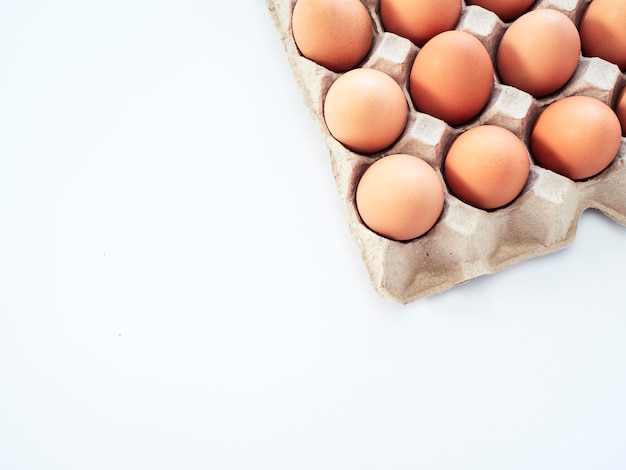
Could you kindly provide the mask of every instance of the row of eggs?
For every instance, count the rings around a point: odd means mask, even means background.
[[[298,0],[294,8],[292,18],[292,28],[294,39],[301,53],[306,57],[335,72],[344,72],[358,65],[369,52],[373,39],[373,22],[361,0]],[[386,30],[408,39],[420,47],[439,33],[453,29],[460,18],[462,0],[380,0],[379,7],[381,20]],[[593,0],[584,13],[579,26],[580,38],[578,48],[582,45],[583,53],[588,56],[596,56],[618,65],[622,70],[626,69],[626,3],[621,0]],[[480,6],[497,14],[504,21],[515,20],[509,29],[517,32],[508,34],[517,38],[511,39],[511,43],[526,42],[526,47],[534,42],[550,48],[557,39],[562,43],[573,42],[572,25],[568,25],[557,19],[557,23],[536,23],[517,18],[530,9],[535,0],[466,0],[467,4]]]
[[[324,116],[329,132],[350,150],[365,154],[377,152],[391,146],[404,131],[409,111],[402,89],[393,78],[373,69],[352,68],[362,61],[372,44],[372,20],[360,0],[298,0],[291,19],[294,38],[303,55],[332,70],[345,72],[329,88],[324,105]],[[421,47],[411,69],[409,91],[415,107],[452,125],[458,125],[473,119],[489,101],[494,84],[494,68],[489,54],[481,42],[469,33],[453,30],[461,10],[461,1],[430,2],[426,0],[380,0],[381,20],[387,30],[408,38]],[[355,197],[356,208],[364,224],[378,234],[396,240],[409,240],[425,234],[439,220],[444,204],[444,188],[435,170],[420,158],[408,155],[389,155],[370,166],[358,182]],[[538,97],[555,92],[569,80],[576,69],[581,51],[581,36],[598,6],[614,0],[595,0],[583,16],[580,32],[569,18],[556,10],[540,9],[523,14],[508,27],[498,46],[496,64],[502,81]],[[590,178],[609,166],[619,149],[622,132],[618,116],[609,106],[593,98],[579,96],[561,99],[548,106],[537,120],[531,133],[530,145],[537,164],[575,180]],[[512,202],[524,188],[530,171],[530,156],[524,143],[512,132],[496,126],[477,126],[462,133],[451,145],[441,170],[450,192],[463,201],[481,209],[496,209]],[[486,0],[468,2],[494,10],[505,21],[525,12],[533,2],[518,2],[515,12],[511,1],[506,12]],[[351,39],[343,45],[335,40],[328,43],[329,37],[319,23],[321,13],[326,25],[351,19],[334,30]],[[432,21],[423,21],[421,36],[410,33],[421,28],[415,18],[425,19],[429,3],[437,7]]]
[[[402,241],[414,239],[428,232],[439,219],[444,207],[444,188],[436,171],[422,159],[413,155],[395,154],[380,158],[367,168],[357,184],[355,200],[357,210],[365,225],[375,232],[390,239]],[[619,120],[610,107],[595,98],[584,96],[569,96],[553,102],[538,116],[530,135],[530,144],[535,161],[543,167],[575,180],[582,180],[595,176],[611,164],[619,150],[622,138]],[[507,205],[516,199],[526,185],[530,171],[530,157],[527,147],[519,137],[505,128],[494,125],[479,125],[464,131],[452,142],[444,160],[442,172],[450,192],[464,202],[480,209],[493,210]]]

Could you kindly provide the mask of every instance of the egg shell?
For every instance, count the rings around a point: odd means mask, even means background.
[[[465,202],[481,209],[495,209],[511,203],[520,193],[526,184],[530,170],[530,161],[528,152],[523,142],[509,130],[493,125],[484,125],[471,128],[463,133],[454,141],[447,154],[444,165],[444,173],[448,186],[453,194]]]
[[[615,110],[617,116],[620,122],[622,130],[622,135],[626,137],[626,86],[621,92],[616,103]]]
[[[583,16],[579,26],[583,52],[586,56],[594,56],[602,58],[619,66],[622,70],[626,70],[626,2],[622,0],[594,0],[588,7]]]
[[[373,231],[385,237],[395,240],[404,241],[416,238],[424,234],[434,226],[441,214],[444,204],[444,193],[441,181],[434,169],[419,157],[403,154],[396,154],[383,157],[369,166],[360,179],[356,191],[356,206],[362,220]]]
[[[407,38],[420,47],[437,34],[454,28],[459,18],[462,5],[461,0],[380,0],[380,13],[382,22],[386,30]]]
[[[536,0],[509,0],[505,1],[501,0],[466,0],[467,5],[476,5],[496,13],[503,21],[508,22],[516,18],[528,10],[535,1]]]
[[[410,94],[418,110],[443,120],[452,125],[462,124],[475,117],[484,107],[490,98],[494,83],[494,69],[488,52],[479,40],[470,34],[462,31],[447,31],[439,34],[426,43],[416,56],[410,74]]]
[[[293,38],[302,55],[331,70],[338,72],[346,71],[359,64],[366,56],[371,46],[373,38],[373,24],[366,7],[358,0],[298,0],[293,10],[292,23]]]
[[[577,28],[565,14],[552,9],[541,9],[528,12],[517,19],[509,26],[502,38],[497,50],[496,64],[498,73],[503,82],[536,96],[541,97],[556,92],[570,80],[576,70],[580,56],[581,44]]]
[[[581,180],[592,177],[606,168],[616,157],[621,145],[621,128],[618,118],[609,106],[595,98],[584,96],[571,96],[556,101],[545,108],[535,123],[531,136],[531,145],[534,158],[543,167],[575,180]]]
[[[390,76],[378,70],[365,68],[357,68],[343,74],[331,85],[326,96],[324,107],[324,117],[330,133],[339,141],[352,150],[363,153],[372,153],[385,149],[395,142],[404,130],[408,115],[408,105],[402,89]]]

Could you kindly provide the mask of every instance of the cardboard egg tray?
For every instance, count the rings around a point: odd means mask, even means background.
[[[429,163],[443,179],[441,169],[446,152],[455,137],[467,129],[482,124],[499,125],[515,133],[529,148],[529,136],[535,119],[544,107],[562,97],[574,95],[592,96],[613,107],[626,79],[617,66],[601,59],[581,56],[574,77],[557,93],[541,99],[496,81],[490,100],[479,116],[465,125],[453,127],[429,115],[416,111],[409,94],[408,79],[418,48],[408,40],[384,31],[378,12],[378,0],[363,0],[374,22],[374,42],[368,55],[360,66],[377,69],[393,77],[403,87],[409,106],[409,119],[403,135],[393,146],[378,154],[364,155],[351,152],[331,136],[325,125],[323,107],[326,92],[338,75],[301,56],[294,42],[290,25],[295,0],[265,0],[278,30],[296,79],[328,149],[335,178],[350,230],[357,242],[374,287],[382,297],[402,303],[408,303],[443,291],[482,275],[490,274],[522,261],[559,250],[573,242],[580,214],[587,208],[596,208],[621,224],[626,224],[626,141],[623,137],[620,150],[612,164],[600,174],[588,180],[576,182],[533,164],[527,184],[520,196],[508,206],[492,211],[477,209],[451,195],[444,183],[445,201],[443,213],[434,227],[423,236],[408,242],[391,241],[370,231],[361,221],[354,202],[356,184],[366,168],[379,158],[393,153],[406,153],[420,157]],[[504,23],[492,12],[463,3],[461,17],[455,28],[472,34],[480,40],[494,59],[498,44],[509,23]],[[564,13],[578,25],[589,0],[538,0],[531,9],[552,8]]]

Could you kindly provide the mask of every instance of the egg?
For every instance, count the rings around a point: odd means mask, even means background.
[[[616,103],[615,110],[617,116],[620,122],[622,130],[622,135],[626,137],[626,87],[621,92]]]
[[[582,43],[583,53],[587,56],[596,56],[618,65],[622,70],[626,70],[626,2],[622,0],[593,0],[582,17],[579,27]]]
[[[395,80],[383,72],[367,68],[358,68],[347,72],[339,77],[329,88],[324,104],[324,117],[328,129],[334,138],[353,151],[363,153],[371,153],[385,149],[396,141],[405,128],[408,116],[408,104],[401,88]]]
[[[494,83],[494,70],[489,54],[480,41],[469,33],[455,30],[441,33],[428,41],[418,53],[411,69],[409,83],[411,97],[418,110],[443,120],[452,125],[457,125],[470,120],[482,110],[490,98]]]
[[[577,28],[565,14],[552,9],[539,9],[528,12],[514,21],[505,32],[497,48],[496,64],[499,75],[503,82],[527,92],[536,97],[541,97],[553,93],[565,85],[574,74],[580,57],[581,43]]]
[[[508,22],[514,19],[529,9],[535,0],[510,0],[506,1],[500,0],[466,0],[468,5],[477,5],[493,12],[500,17],[503,21]]]
[[[606,168],[614,159],[620,147],[622,133],[618,117],[608,105],[594,98],[585,96],[571,96],[556,101],[548,106],[539,116],[531,132],[531,147],[533,155],[539,165],[574,180],[582,180],[594,176]]]
[[[381,158],[368,167],[358,182],[355,198],[357,210],[364,224],[376,233],[392,240],[403,241],[414,239],[428,232],[437,222],[443,210],[444,204],[444,192],[443,185],[436,171],[421,158],[406,154],[393,154]]]
[[[495,209],[511,203],[525,187],[530,171],[530,159],[525,144],[511,131],[495,125],[483,125],[467,130],[454,140],[444,160],[444,175],[451,192],[466,203],[481,209]]]
[[[342,72],[350,69],[362,62],[371,47],[373,39],[373,23],[365,6],[358,0],[298,0],[294,8],[292,16],[292,30],[295,43],[303,56],[335,72]]]
[[[437,34],[454,28],[460,16],[462,4],[460,0],[380,0],[380,16],[385,29],[400,36],[407,38],[420,47]]]

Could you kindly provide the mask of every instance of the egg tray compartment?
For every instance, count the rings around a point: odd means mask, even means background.
[[[522,193],[509,206],[488,212],[471,206],[452,196],[444,183],[445,199],[443,212],[435,226],[423,236],[408,242],[393,241],[373,233],[362,223],[354,202],[355,189],[361,175],[377,158],[396,153],[405,153],[421,157],[435,169],[443,182],[442,165],[447,149],[456,137],[469,128],[484,124],[498,125],[512,131],[529,147],[530,132],[534,121],[544,107],[560,98],[573,95],[592,96],[613,107],[626,79],[617,66],[601,59],[581,56],[574,76],[562,89],[550,96],[540,99],[500,82],[497,77],[491,97],[485,108],[475,119],[461,126],[453,127],[432,116],[416,111],[408,91],[408,79],[418,48],[409,40],[384,31],[378,12],[378,0],[364,0],[374,24],[374,42],[361,67],[373,68],[388,74],[401,85],[409,106],[409,117],[404,133],[392,147],[373,155],[362,155],[350,151],[331,136],[324,122],[323,105],[327,90],[340,74],[330,71],[303,57],[295,44],[291,30],[291,16],[296,0],[265,0],[277,28],[295,77],[328,149],[339,194],[350,230],[357,243],[374,287],[382,297],[404,304],[441,292],[479,276],[496,272],[519,262],[563,249],[573,241],[580,214],[589,207],[598,209],[619,223],[626,225],[626,140],[622,138],[620,149],[613,163],[598,175],[585,181],[576,182],[531,163],[530,176]],[[494,63],[497,46],[509,23],[502,22],[495,14],[477,6],[468,6],[463,1],[461,16],[455,29],[465,31],[477,37],[488,51]],[[590,0],[538,0],[531,9],[552,8],[566,14],[577,26]]]

